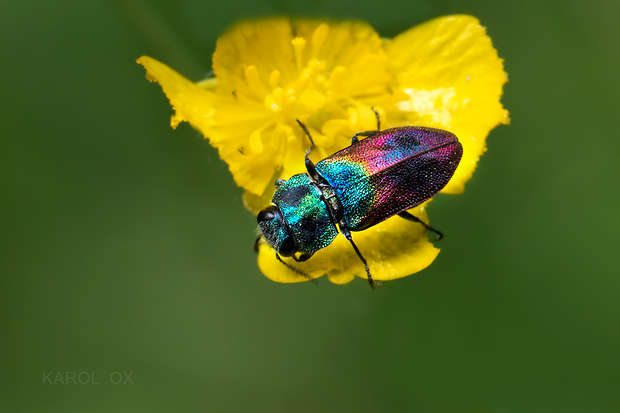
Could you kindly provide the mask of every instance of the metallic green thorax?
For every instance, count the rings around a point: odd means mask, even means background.
[[[279,209],[296,243],[298,252],[311,254],[329,245],[337,235],[338,231],[331,218],[325,203],[321,198],[321,191],[307,174],[297,174],[279,186],[272,200]]]

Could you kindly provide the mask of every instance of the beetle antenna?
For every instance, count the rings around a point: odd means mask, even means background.
[[[309,150],[310,151],[315,148],[316,145],[315,144],[308,129],[307,128],[304,123],[303,123],[298,119],[296,119],[297,122],[303,130],[307,136],[311,143],[311,146]]]
[[[377,124],[377,131],[379,131],[381,130],[380,125],[380,116],[376,109],[373,107],[371,107],[371,109],[374,113],[376,118]]]
[[[319,179],[318,174],[316,171],[314,163],[310,160],[309,156],[311,152],[315,147],[315,144],[311,136],[309,131],[305,125],[298,119],[296,119],[297,122],[304,131],[309,139],[311,143],[310,147],[305,153],[305,165],[309,175],[315,181]]]
[[[317,278],[313,278],[304,272],[298,269],[283,261],[278,253],[276,253],[276,258],[284,265],[289,269],[293,271],[298,274],[303,276],[313,283],[318,284]]]

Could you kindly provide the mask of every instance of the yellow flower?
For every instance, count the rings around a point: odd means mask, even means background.
[[[147,69],[147,78],[159,82],[175,110],[172,127],[185,120],[201,131],[228,164],[236,183],[246,190],[244,198],[247,207],[255,213],[270,204],[275,180],[305,172],[304,153],[311,143],[296,123],[297,118],[307,125],[317,146],[311,156],[315,162],[349,145],[351,137],[356,132],[377,129],[373,108],[379,112],[383,128],[408,125],[431,126],[451,131],[458,136],[464,150],[463,158],[453,178],[442,193],[461,193],[485,148],[485,139],[491,129],[501,123],[508,123],[508,114],[499,101],[506,78],[502,63],[479,21],[472,16],[449,16],[436,19],[411,29],[390,40],[382,39],[367,23],[278,18],[242,22],[220,37],[213,58],[214,77],[194,84],[157,60],[144,56],[137,61]],[[365,257],[375,280],[388,280],[410,275],[428,266],[440,252],[427,239],[425,229],[420,225],[395,216],[365,231],[353,233],[353,238]],[[326,274],[333,283],[348,283],[356,275],[366,278],[363,265],[344,236],[303,263],[290,262],[313,278]],[[262,272],[274,281],[291,282],[308,280],[277,262],[274,249],[260,242],[258,263]],[[427,222],[425,203],[409,211]]]

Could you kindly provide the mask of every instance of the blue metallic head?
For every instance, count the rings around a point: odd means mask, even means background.
[[[294,238],[285,222],[278,206],[272,205],[259,212],[257,219],[259,227],[263,235],[271,247],[275,249],[281,256],[290,257],[297,251]]]

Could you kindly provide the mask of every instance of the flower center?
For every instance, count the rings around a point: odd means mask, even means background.
[[[281,114],[288,119],[295,118],[304,118],[323,108],[329,99],[330,95],[327,68],[327,63],[313,56],[304,58],[307,43],[304,38],[296,37],[290,42],[293,46],[296,78],[284,79],[279,70],[273,70],[269,75],[269,86],[271,90],[265,95],[264,102],[265,106],[273,112]],[[337,71],[344,71],[343,67]]]

